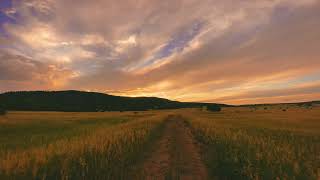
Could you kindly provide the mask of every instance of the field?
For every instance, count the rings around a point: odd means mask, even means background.
[[[87,113],[39,112],[10,112],[4,116],[0,116],[0,179],[320,179],[320,107],[304,108],[292,105],[284,107],[279,105],[273,106],[224,108],[221,112],[210,112],[197,109],[188,109],[138,112],[109,112]]]
[[[199,114],[189,113],[189,122],[194,132],[196,139],[203,144],[203,152],[205,161],[210,175],[219,179],[284,179],[320,179],[320,109],[304,109],[296,107],[291,107],[285,111],[281,108],[276,106],[254,110],[246,108],[230,108],[220,113],[203,113]]]

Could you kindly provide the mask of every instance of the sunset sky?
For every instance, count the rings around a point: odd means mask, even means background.
[[[289,102],[320,100],[320,0],[160,0],[122,0],[0,0],[0,92],[23,90],[65,90],[70,89],[101,92],[115,95],[134,96],[154,96],[183,101],[213,102],[233,104]]]

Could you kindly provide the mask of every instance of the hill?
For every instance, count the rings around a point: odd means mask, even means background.
[[[239,107],[256,107],[273,106],[280,106],[278,105],[287,106],[285,105],[290,106],[294,106],[305,107],[318,106],[320,105],[320,101],[308,101],[304,102],[300,102],[286,103],[278,103],[262,104],[247,104],[237,106]]]
[[[217,107],[228,106],[223,104],[205,103],[199,103],[183,102],[173,101],[166,99],[154,97],[129,97],[115,96],[101,93],[76,91],[22,91],[20,92],[9,92],[0,94],[0,102],[7,110],[26,111],[55,111],[78,112],[86,112],[109,111],[137,111],[155,109],[166,109],[189,108],[208,106],[209,107]]]

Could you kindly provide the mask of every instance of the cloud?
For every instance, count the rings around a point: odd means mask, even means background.
[[[303,0],[299,1],[281,0],[242,1],[226,0],[205,0],[200,2],[195,0],[171,1],[85,1],[79,0],[76,4],[70,0],[24,0],[12,2],[12,7],[5,7],[5,13],[16,21],[0,22],[6,35],[0,38],[0,49],[7,53],[0,60],[0,74],[6,83],[1,90],[13,90],[25,88],[24,84],[12,86],[9,82],[24,82],[34,89],[34,87],[49,89],[75,89],[105,92],[121,95],[139,96],[159,96],[173,99],[199,101],[240,102],[244,103],[248,92],[271,91],[277,92],[279,88],[289,93],[292,83],[297,87],[309,80],[293,82],[303,77],[312,77],[320,67],[318,48],[320,44],[318,36],[320,32],[320,23],[317,19],[320,15],[320,3],[316,0]],[[307,89],[301,88],[301,92],[296,91],[290,95],[307,93]],[[251,93],[256,95],[256,100],[265,102],[259,94]],[[281,100],[273,96],[272,101]]]
[[[58,88],[62,86],[70,79],[77,76],[76,72],[51,64],[52,65],[42,63],[26,57],[20,55],[16,55],[1,51],[0,54],[0,78],[1,86],[0,91],[7,91],[9,87],[13,88],[9,90],[34,89],[53,89]]]

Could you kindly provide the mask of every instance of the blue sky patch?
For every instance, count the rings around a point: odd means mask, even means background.
[[[167,43],[166,45],[157,52],[155,53],[153,57],[141,64],[137,67],[135,68],[141,68],[146,67],[155,63],[162,60],[163,59],[172,55],[173,54],[178,52],[182,52],[196,36],[200,33],[202,28],[203,28],[205,23],[200,21],[197,21],[188,27],[184,28],[184,31],[182,31],[173,36]]]

